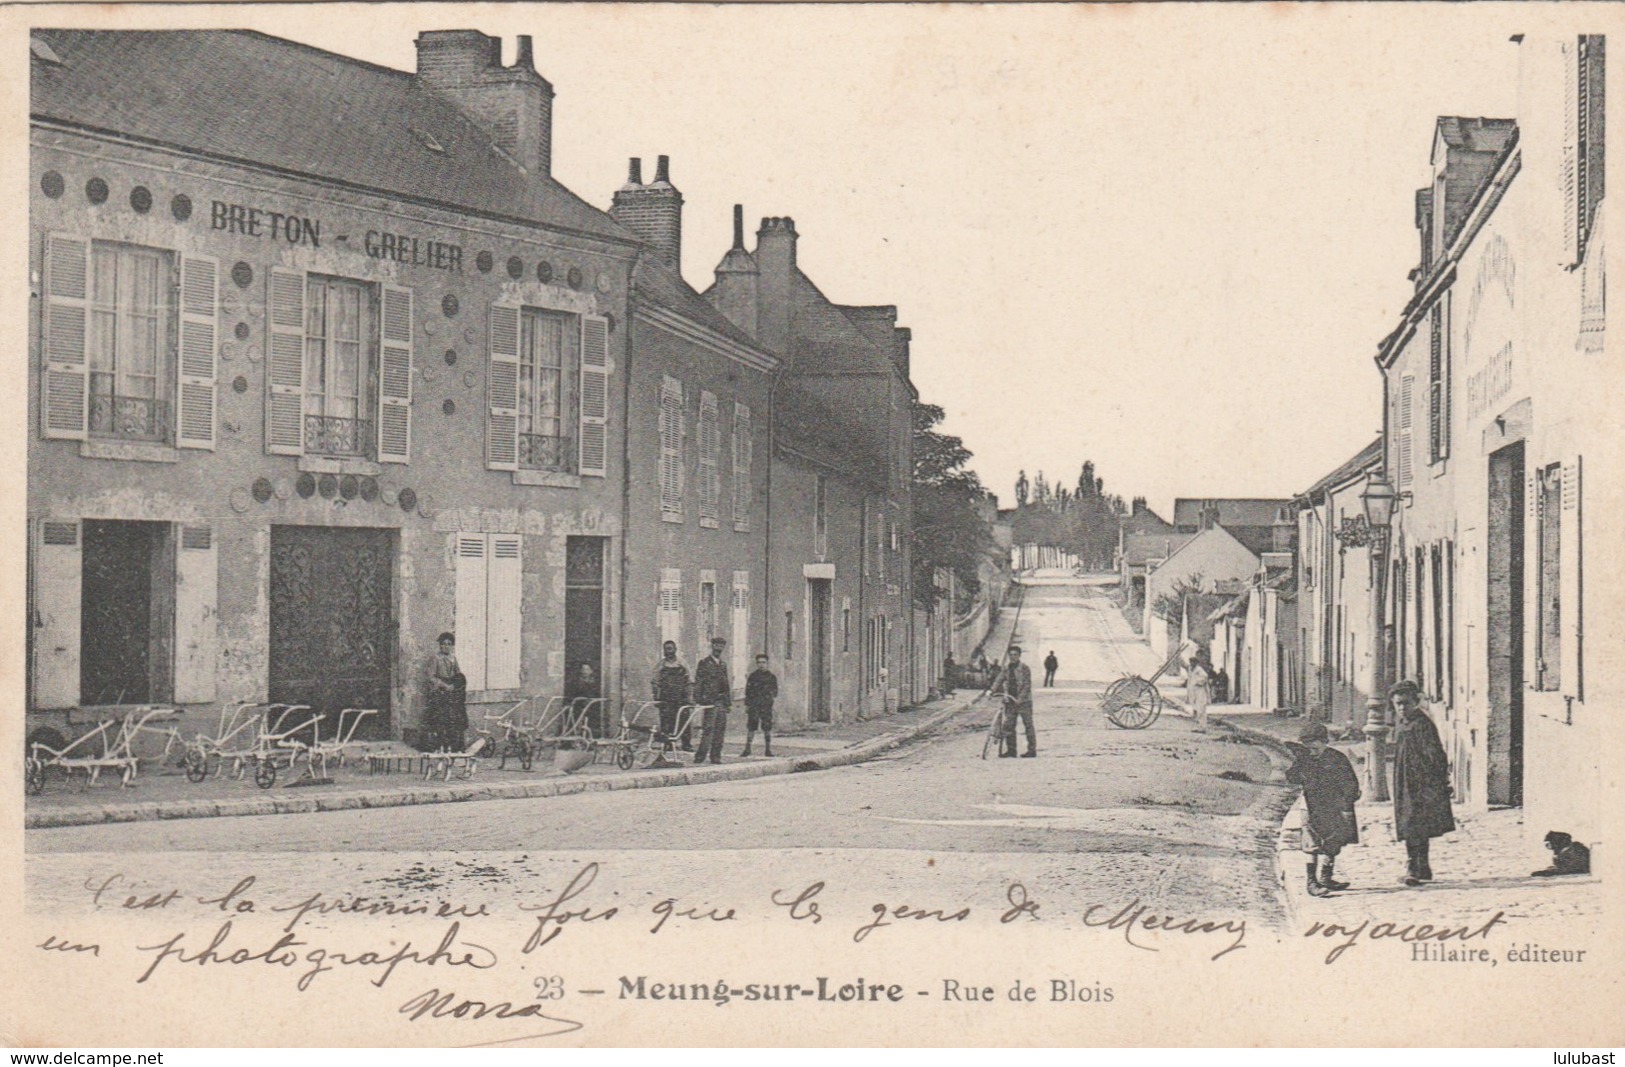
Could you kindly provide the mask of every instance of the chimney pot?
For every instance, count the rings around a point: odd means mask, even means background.
[[[733,250],[744,250],[744,239],[743,208],[742,204],[735,204],[733,208]]]
[[[664,182],[669,183],[669,156],[660,154],[657,158],[657,167],[656,171],[655,182]]]
[[[629,185],[642,185],[641,170],[641,157],[632,157],[629,159],[628,182]]]
[[[534,71],[533,40],[531,35],[518,35],[515,61],[513,65],[515,68]]]

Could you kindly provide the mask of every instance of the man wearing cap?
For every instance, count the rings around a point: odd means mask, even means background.
[[[694,673],[694,702],[705,707],[701,739],[693,761],[720,764],[728,713],[731,707],[731,685],[727,666],[723,657],[727,640],[715,636],[711,640],[711,654],[699,662]]]
[[[1000,755],[1007,758],[1016,756],[1016,719],[1021,718],[1025,729],[1026,747],[1023,758],[1036,757],[1036,734],[1033,717],[1032,676],[1030,668],[1021,661],[1021,647],[1011,646],[1008,651],[1008,664],[994,684],[992,692],[1007,699],[1007,710],[1004,722],[1004,733]]]

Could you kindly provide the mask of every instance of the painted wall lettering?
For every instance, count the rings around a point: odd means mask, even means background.
[[[367,256],[458,273],[462,272],[462,246],[429,239],[421,239],[409,235],[370,230],[365,235],[364,247]]]
[[[306,245],[320,248],[321,221],[302,216],[214,200],[211,209],[211,227],[216,230],[275,240],[282,240],[291,245]]]

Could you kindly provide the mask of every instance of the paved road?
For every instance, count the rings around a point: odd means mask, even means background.
[[[980,759],[985,703],[911,746],[871,763],[833,771],[693,787],[367,811],[95,826],[28,832],[32,892],[48,899],[83,883],[85,862],[122,852],[126,871],[188,868],[196,862],[179,853],[251,856],[262,878],[311,869],[376,882],[470,889],[545,877],[550,867],[585,856],[620,857],[646,875],[659,871],[664,883],[701,887],[722,867],[742,881],[770,880],[801,860],[909,892],[929,869],[931,886],[963,880],[967,887],[1016,876],[1053,894],[1134,895],[1165,910],[1189,913],[1237,912],[1268,919],[1278,913],[1265,859],[1280,791],[1263,785],[1270,767],[1261,751],[1218,734],[1196,735],[1184,718],[1169,716],[1142,733],[1112,730],[1094,708],[1102,685],[1128,669],[1148,673],[1154,666],[1102,589],[1077,583],[1029,588],[1018,636],[1035,665],[1052,649],[1063,664],[1056,687],[1038,691],[1039,759]],[[461,862],[436,853],[462,853]]]

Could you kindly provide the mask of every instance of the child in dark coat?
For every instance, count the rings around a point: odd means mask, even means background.
[[[1303,832],[1303,849],[1309,856],[1307,866],[1307,891],[1311,896],[1322,897],[1335,890],[1346,890],[1350,885],[1334,879],[1335,858],[1344,846],[1359,841],[1354,805],[1362,792],[1350,760],[1341,752],[1328,746],[1329,734],[1324,724],[1310,723],[1300,731],[1299,746],[1293,746],[1295,761],[1285,774],[1288,781],[1302,786],[1308,817]]]

